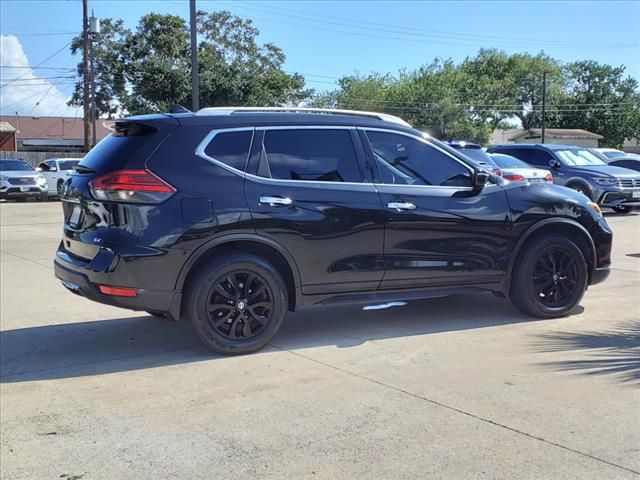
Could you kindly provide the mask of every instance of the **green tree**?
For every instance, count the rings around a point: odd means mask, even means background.
[[[95,48],[96,61],[97,109],[100,114],[112,115],[116,112],[134,114],[166,111],[173,102],[191,106],[191,70],[189,30],[185,21],[179,16],[152,13],[142,17],[133,31],[124,28],[120,20],[106,19],[102,21],[103,32]],[[209,13],[198,11],[200,102],[202,106],[248,105],[264,106],[295,105],[311,95],[313,91],[304,89],[304,78],[298,74],[289,74],[282,69],[286,55],[274,44],[258,45],[257,40],[259,33],[250,20],[239,18],[226,11]],[[79,66],[77,83],[70,105],[82,105],[82,67]],[[81,37],[72,42],[72,50],[75,54],[81,47]]]
[[[610,147],[621,147],[625,138],[638,137],[640,133],[640,94],[638,90],[638,81],[624,74],[625,66],[615,67],[593,61],[578,61],[566,65],[564,69],[567,86],[559,106],[555,108],[558,112],[549,124],[555,127],[564,128],[581,128],[604,136],[600,145]]]

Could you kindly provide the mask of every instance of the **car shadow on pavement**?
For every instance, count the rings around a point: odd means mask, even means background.
[[[208,351],[200,342],[187,322],[174,322],[146,316],[41,326],[0,332],[0,383],[7,383],[64,378],[110,373],[225,358]],[[490,294],[470,294],[410,302],[406,305],[366,312],[361,305],[314,307],[308,307],[290,315],[267,349],[281,349],[290,350],[322,346],[353,347],[369,341],[392,338],[424,335],[534,321],[516,311],[507,300],[497,298]],[[583,310],[578,307],[575,314]]]
[[[607,331],[575,332],[553,332],[537,335],[533,345],[542,353],[551,352],[577,352],[582,358],[569,360],[540,363],[539,365],[547,368],[551,368],[561,371],[574,371],[589,375],[611,375],[622,383],[640,387],[640,320],[632,320],[620,323],[613,329]]]

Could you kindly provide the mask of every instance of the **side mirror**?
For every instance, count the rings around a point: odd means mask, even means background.
[[[473,177],[473,185],[476,190],[481,190],[488,182],[490,178],[490,174],[488,172],[484,171],[476,171]]]
[[[558,169],[561,165],[556,159],[551,159],[549,162],[549,166],[554,169]]]

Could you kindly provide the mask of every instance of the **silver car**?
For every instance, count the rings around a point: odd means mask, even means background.
[[[548,170],[535,168],[521,160],[509,155],[496,153],[490,155],[493,160],[501,170],[503,178],[513,181],[528,181],[534,183],[545,183],[553,184],[553,174]]]
[[[0,199],[14,199],[22,201],[28,198],[35,198],[41,201],[46,201],[48,197],[47,182],[45,178],[39,173],[28,163],[23,160],[17,159],[8,159],[4,160],[0,160]]]

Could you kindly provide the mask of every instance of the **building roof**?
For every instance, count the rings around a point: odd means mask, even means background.
[[[84,138],[83,117],[42,117],[6,115],[0,115],[0,123],[5,123],[10,122],[12,126],[15,126],[16,136],[17,140],[36,139],[80,140]],[[103,120],[101,119],[96,121],[96,135],[98,140],[103,138],[111,132],[102,125]]]
[[[495,145],[507,143],[511,137],[523,132],[523,129],[516,128],[512,129],[495,129],[491,134],[489,140],[489,145]]]
[[[0,121],[0,132],[4,133],[8,133],[15,132],[18,130],[15,127],[8,122],[2,121]]]
[[[581,129],[545,129],[545,136],[550,138],[569,139],[602,139],[604,136]],[[519,132],[507,140],[512,141],[523,138],[536,138],[541,137],[542,130],[537,128],[533,128]]]

